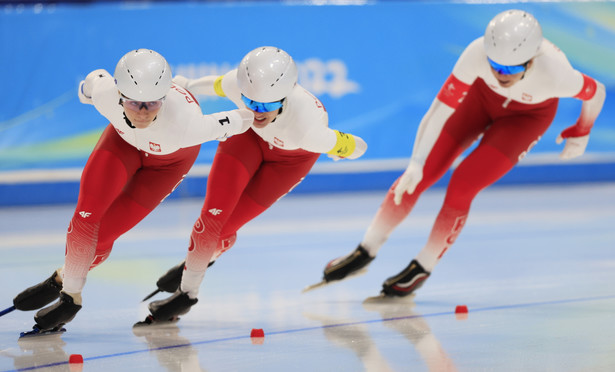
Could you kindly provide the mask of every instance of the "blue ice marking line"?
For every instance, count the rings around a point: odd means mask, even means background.
[[[265,332],[266,336],[288,334],[333,328],[366,324],[380,323],[399,320],[404,320],[418,318],[428,318],[441,316],[455,314],[455,310],[424,314],[417,314],[397,317],[374,319],[361,321],[341,323],[284,330],[271,332]],[[571,303],[575,303],[597,301],[615,299],[615,295],[610,295],[606,296],[601,296],[534,302],[496,306],[490,306],[479,308],[470,308],[469,312],[473,313],[478,312],[503,310]],[[87,361],[125,356],[154,351],[173,349],[177,348],[239,340],[244,339],[250,339],[251,335],[243,335],[193,342],[189,343],[129,351],[84,358],[84,363]],[[34,370],[68,364],[68,361],[54,363],[4,371],[0,372],[13,372]]]

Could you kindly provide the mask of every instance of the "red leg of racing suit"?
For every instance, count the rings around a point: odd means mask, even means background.
[[[83,287],[88,271],[102,262],[109,256],[114,241],[121,235],[132,228],[159,204],[182,180],[196,159],[200,146],[181,149],[169,155],[156,156],[140,151],[123,140],[110,124],[103,133],[87,162],[81,178],[79,198],[76,209],[68,229],[64,270],[64,289],[69,293],[80,292]]]
[[[234,136],[219,144],[208,180],[206,196],[200,217],[195,224],[191,236],[190,246],[185,267],[192,272],[204,272],[212,257],[216,257],[234,243],[237,230],[246,223],[259,215],[303,180],[318,158],[320,154],[301,150],[284,150],[271,146],[250,129],[243,134]]]
[[[553,99],[534,105],[511,102],[504,108],[505,98],[492,91],[482,80],[478,79],[470,88],[466,97],[447,121],[427,159],[423,171],[423,178],[413,193],[404,195],[401,205],[395,205],[393,199],[394,195],[393,190],[398,181],[394,183],[367,231],[362,244],[370,248],[370,252],[376,252],[395,228],[411,211],[422,192],[431,186],[446,173],[457,157],[482,135],[480,142],[453,172],[447,190],[443,206],[437,217],[426,245],[416,258],[426,270],[431,271],[443,254],[452,244],[464,225],[473,199],[483,189],[492,184],[506,174],[527,152],[540,138],[550,125],[556,113],[558,100]]]

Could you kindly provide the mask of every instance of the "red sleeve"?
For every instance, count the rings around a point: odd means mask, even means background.
[[[597,89],[597,85],[595,80],[582,73],[584,82],[583,81],[583,86],[581,90],[574,98],[577,98],[581,100],[585,101],[589,100],[594,97],[595,94]]]
[[[437,96],[439,100],[451,108],[456,109],[461,102],[465,96],[470,87],[470,86],[462,82],[458,79],[452,74],[446,80]]]

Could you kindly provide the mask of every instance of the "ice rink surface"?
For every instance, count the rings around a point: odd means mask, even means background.
[[[615,183],[560,186],[493,187],[482,192],[476,199],[464,231],[414,298],[395,302],[365,302],[366,298],[378,294],[383,281],[403,269],[423,245],[443,199],[443,189],[427,191],[413,212],[393,234],[364,275],[304,294],[301,289],[319,280],[326,262],[355,248],[383,198],[385,192],[345,194],[289,195],[240,230],[237,244],[207,270],[197,305],[176,324],[134,332],[131,325],[147,316],[147,306],[141,299],[155,288],[156,278],[184,258],[191,227],[200,210],[202,200],[166,201],[132,231],[119,239],[109,260],[90,273],[84,292],[84,307],[61,337],[42,337],[32,340],[18,340],[19,333],[32,328],[34,312],[15,311],[0,318],[0,371],[295,371],[615,371]],[[63,262],[64,236],[74,205],[0,209],[0,282],[2,286],[0,308],[9,307],[16,293],[48,277]],[[84,365],[68,365],[70,354],[82,354]],[[457,305],[466,305],[469,311],[466,317],[454,314]],[[264,329],[264,339],[251,339],[251,329]]]

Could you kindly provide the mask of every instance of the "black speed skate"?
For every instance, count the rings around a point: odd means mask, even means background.
[[[160,277],[156,283],[157,289],[144,298],[142,301],[146,301],[147,300],[155,295],[160,292],[166,292],[173,293],[179,288],[185,264],[185,261],[182,261],[181,263],[173,267]]]
[[[148,306],[151,314],[144,321],[136,323],[134,326],[138,326],[149,325],[161,322],[170,322],[177,321],[179,315],[186,314],[194,304],[198,302],[197,298],[193,299],[189,298],[188,293],[177,290],[173,295],[166,299],[152,302]]]
[[[160,277],[156,283],[157,289],[144,298],[142,301],[146,301],[147,300],[155,295],[160,292],[165,292],[174,293],[179,289],[184,268],[185,264],[185,261],[182,261],[181,263],[173,267]],[[208,268],[213,265],[214,261],[212,261],[208,264]]]
[[[336,280],[342,280],[348,276],[357,272],[367,266],[375,257],[371,257],[365,249],[360,244],[354,251],[347,255],[333,260],[324,268],[324,280],[328,282]]]
[[[35,310],[43,307],[54,301],[60,296],[60,292],[63,286],[56,281],[58,275],[55,271],[49,278],[42,282],[26,289],[20,293],[13,299],[13,303],[16,309],[24,311]]]
[[[329,284],[332,282],[341,280],[354,275],[362,274],[365,270],[362,270],[376,257],[371,257],[365,249],[360,244],[356,249],[349,254],[335,259],[329,262],[325,268],[323,278],[321,282],[308,286],[302,290],[304,293]]]
[[[75,304],[73,298],[69,295],[61,291],[59,301],[52,305],[37,312],[34,318],[36,323],[33,327],[33,330],[28,332],[22,332],[20,338],[25,337],[45,335],[50,335],[65,332],[65,330],[62,326],[73,319],[82,306]]]
[[[411,294],[423,285],[425,280],[429,277],[430,273],[425,270],[416,260],[412,260],[408,266],[398,274],[387,279],[382,286],[382,294],[391,297],[403,297]]]

